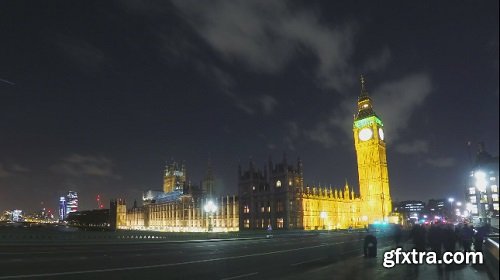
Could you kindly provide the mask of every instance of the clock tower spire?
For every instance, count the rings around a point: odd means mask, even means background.
[[[366,89],[366,82],[362,74],[360,78],[361,86],[361,92],[358,98],[357,105],[357,112],[354,119],[353,129],[355,146],[357,159],[360,193],[362,204],[361,208],[364,216],[368,217],[367,222],[371,223],[384,220],[392,210],[392,203],[390,195],[386,153],[386,145],[384,137],[384,124],[374,111],[372,101]]]
[[[372,116],[376,116],[375,112],[373,110],[372,100],[370,96],[369,97],[368,92],[366,89],[366,82],[363,75],[360,76],[361,86],[361,91],[359,96],[358,97],[358,101],[357,103],[358,107],[358,111],[355,117],[355,120],[357,120]]]

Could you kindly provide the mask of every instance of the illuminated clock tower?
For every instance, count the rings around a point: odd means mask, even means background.
[[[366,90],[364,77],[361,75],[361,92],[357,104],[358,110],[354,120],[353,129],[358,169],[360,192],[362,203],[362,221],[371,224],[375,222],[380,222],[386,219],[392,210],[392,203],[390,195],[387,163],[386,152],[386,144],[384,138],[384,124],[374,111],[372,101]]]

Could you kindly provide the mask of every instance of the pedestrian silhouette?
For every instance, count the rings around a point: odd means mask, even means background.
[[[484,226],[479,227],[474,235],[474,250],[477,252],[482,252],[483,242],[488,232],[487,232],[488,230],[486,225],[482,225]]]
[[[370,234],[369,234],[365,237],[364,242],[364,256],[366,257],[373,258],[377,256],[377,239],[374,235]]]
[[[415,250],[421,252],[425,251],[426,247],[426,232],[425,228],[419,225],[415,225],[412,229],[410,235],[412,239],[414,245]]]
[[[471,251],[472,240],[473,236],[473,228],[465,224],[461,230],[460,235],[462,245],[464,252],[468,252]]]
[[[454,252],[455,250],[455,245],[457,241],[457,236],[451,224],[448,224],[443,231],[443,242],[444,250],[448,252]]]
[[[394,236],[395,246],[398,247],[401,241],[402,234],[401,225],[395,225],[394,230]]]
[[[432,251],[437,253],[439,256],[441,253],[441,248],[443,241],[443,235],[441,227],[439,225],[433,224],[429,230],[428,233],[428,242],[430,246]]]

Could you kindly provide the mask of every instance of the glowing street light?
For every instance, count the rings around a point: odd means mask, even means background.
[[[324,230],[325,228],[325,220],[327,217],[327,212],[323,211],[321,212],[320,213],[320,217],[322,221],[323,227]]]
[[[448,202],[450,202],[450,217],[448,218],[452,219],[453,213],[453,206],[454,198],[450,198],[452,197],[448,198]]]
[[[217,207],[212,200],[208,200],[204,207],[204,211],[207,213],[209,218],[208,231],[212,231],[213,229],[212,224],[212,220],[213,214],[217,212]]]
[[[486,192],[486,187],[488,184],[488,183],[485,172],[479,170],[479,171],[474,172],[475,181],[475,185],[477,189],[481,192]]]

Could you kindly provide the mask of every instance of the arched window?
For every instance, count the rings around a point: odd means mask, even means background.
[[[276,183],[276,187],[281,187],[281,182],[279,179]]]

